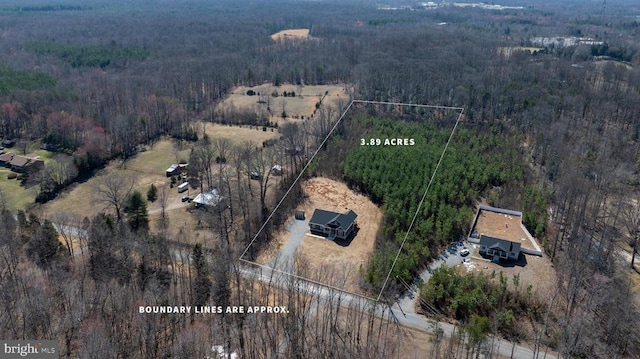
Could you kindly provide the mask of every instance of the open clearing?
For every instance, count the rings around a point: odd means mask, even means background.
[[[134,183],[133,189],[145,194],[152,183],[160,189],[163,185],[169,186],[170,180],[165,176],[165,171],[171,164],[188,160],[191,144],[185,141],[181,149],[171,139],[162,139],[123,163],[121,160],[114,160],[96,175],[82,183],[74,183],[55,199],[43,205],[44,213],[49,215],[60,212],[67,212],[90,217],[102,211],[109,210],[96,198],[95,188],[99,182],[100,177],[107,175],[121,176],[131,178]],[[220,138],[228,139],[232,144],[240,144],[246,141],[253,142],[259,147],[265,140],[279,136],[277,131],[264,131],[249,127],[230,126],[208,123],[200,123],[195,126],[203,130],[214,140]],[[167,206],[169,212],[178,209],[184,210],[189,205],[180,201],[183,195],[195,196],[196,191],[191,189],[179,195],[176,188],[167,188],[169,195]],[[148,203],[148,210],[153,225],[155,214],[159,214],[161,210],[160,202]],[[23,200],[32,203],[36,193],[32,193],[30,199],[25,195],[20,194],[19,199],[9,198],[9,202],[21,204]],[[12,180],[6,192],[21,193],[13,190],[19,185],[19,181]],[[4,180],[0,177],[0,186],[4,186]]]
[[[342,246],[332,241],[306,234],[297,249],[295,261],[304,264],[306,270],[305,277],[346,290],[358,293],[361,275],[360,268],[365,266],[374,249],[376,234],[383,217],[382,211],[365,196],[350,190],[344,183],[326,178],[316,177],[302,182],[302,187],[305,193],[305,199],[303,203],[298,209],[304,211],[307,218],[311,217],[315,209],[320,209],[342,213],[350,209],[358,214],[357,222],[360,229],[348,246]],[[282,231],[277,234],[275,239],[282,249],[289,239],[290,232]],[[274,258],[264,255],[259,257],[258,262],[269,263]],[[327,283],[325,273],[334,273],[331,283]],[[294,221],[293,213],[286,222]]]
[[[280,135],[278,132],[272,128],[267,129],[267,131],[263,131],[262,127],[256,126],[233,126],[210,123],[204,123],[205,131],[211,139],[223,138],[228,139],[233,145],[239,145],[244,142],[252,142],[259,146],[261,146],[263,142],[269,139],[276,138]]]
[[[525,47],[519,46],[517,47],[499,47],[497,50],[499,55],[501,55],[507,58],[517,52],[527,52],[530,54],[534,54],[538,52],[542,51],[545,49],[542,47]]]
[[[277,42],[281,41],[285,39],[294,39],[299,40],[310,39],[309,35],[310,29],[286,29],[273,34],[271,36],[272,39]]]
[[[176,149],[171,140],[161,140],[147,150],[138,154],[124,163],[118,160],[111,162],[107,167],[85,182],[73,184],[55,199],[43,205],[44,213],[50,215],[60,212],[68,212],[83,216],[90,217],[102,211],[111,211],[104,204],[100,202],[95,193],[95,189],[102,177],[112,175],[130,178],[134,183],[133,190],[139,190],[144,196],[151,184],[155,184],[159,189],[162,185],[169,184],[169,180],[165,174],[166,168],[180,158],[188,158],[188,148]],[[175,189],[169,189],[169,201],[178,199],[182,196]],[[150,212],[159,207],[159,203],[150,203],[148,208]]]
[[[33,204],[37,193],[37,186],[33,186],[26,188],[21,185],[21,181],[16,179],[8,179],[8,175],[11,173],[15,173],[6,168],[2,167],[0,170],[0,190],[1,194],[0,201],[0,206],[5,205],[8,210],[24,210],[29,204]]]
[[[322,106],[334,106],[339,100],[346,104],[349,99],[345,84],[325,85],[317,85],[301,86],[289,84],[284,84],[280,86],[275,86],[270,83],[264,84],[252,87],[240,86],[233,89],[230,95],[217,106],[233,106],[238,109],[250,110],[252,109],[260,111],[267,112],[267,106],[270,110],[270,120],[279,123],[283,121],[282,116],[283,103],[288,119],[303,119],[312,117],[316,109],[316,104],[321,102]],[[295,97],[287,97],[281,96],[283,92],[295,92]],[[252,96],[247,95],[248,90],[252,90],[257,94]],[[269,103],[258,103],[261,97],[266,101],[268,98]],[[271,96],[274,92],[278,93],[277,97]],[[266,95],[267,96],[259,96],[258,94]]]

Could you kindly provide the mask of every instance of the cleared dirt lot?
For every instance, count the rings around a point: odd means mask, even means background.
[[[301,40],[308,39],[310,30],[308,29],[286,29],[273,34],[271,36],[272,39],[277,42],[286,39],[297,39]]]
[[[326,281],[325,273],[329,272],[337,274],[332,278],[332,283],[323,283],[329,285],[334,285],[346,290],[359,293],[360,268],[364,266],[374,249],[375,237],[382,219],[382,211],[365,196],[351,191],[344,183],[321,177],[317,177],[307,180],[302,184],[306,197],[305,201],[298,209],[304,211],[306,218],[310,218],[315,209],[320,209],[342,213],[350,209],[358,214],[357,222],[360,229],[352,241],[346,246],[341,246],[335,242],[306,234],[297,249],[295,260],[306,265],[306,276],[313,280]],[[289,240],[290,232],[283,231],[277,234],[276,240],[282,248]],[[268,263],[272,260],[277,250],[273,250],[267,255],[259,256],[259,262]],[[294,220],[292,214],[287,223]]]

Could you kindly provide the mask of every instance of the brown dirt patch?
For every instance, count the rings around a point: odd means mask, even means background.
[[[273,34],[271,36],[272,39],[277,42],[281,41],[285,39],[289,39],[302,40],[309,39],[309,35],[310,29],[286,29]]]
[[[344,289],[358,293],[361,275],[360,268],[365,266],[374,249],[375,237],[383,217],[382,211],[365,196],[350,190],[344,183],[325,178],[318,177],[306,181],[301,185],[308,197],[299,209],[304,211],[307,218],[311,217],[315,208],[338,212],[343,212],[350,209],[358,214],[357,222],[360,230],[348,246],[344,247],[339,245],[332,241],[308,235],[304,237],[296,255],[304,258],[310,273],[321,272],[329,268],[333,269],[333,272],[344,274]]]

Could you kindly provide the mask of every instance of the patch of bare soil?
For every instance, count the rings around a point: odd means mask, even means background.
[[[292,39],[301,40],[308,39],[310,30],[308,29],[286,29],[271,35],[272,39],[277,42],[281,41],[285,39]]]

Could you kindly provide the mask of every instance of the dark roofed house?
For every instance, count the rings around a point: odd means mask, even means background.
[[[310,230],[312,234],[320,235],[332,240],[336,238],[341,239],[346,239],[356,230],[356,224],[355,222],[357,215],[354,211],[350,210],[344,213],[339,213],[316,209],[309,221]]]
[[[2,141],[2,146],[6,148],[10,148],[14,146],[15,145],[15,141],[14,140],[6,139]]]
[[[513,260],[518,260],[521,244],[519,243],[487,236],[481,235],[479,243],[480,246],[479,253],[492,258],[492,261],[497,263],[500,259]]]
[[[24,172],[27,165],[32,159],[28,157],[19,155],[15,155],[12,159],[9,164],[12,170],[16,172]]]
[[[2,153],[4,154],[0,154],[0,166],[8,166],[8,165],[11,161],[13,159],[14,155],[13,153]]]

